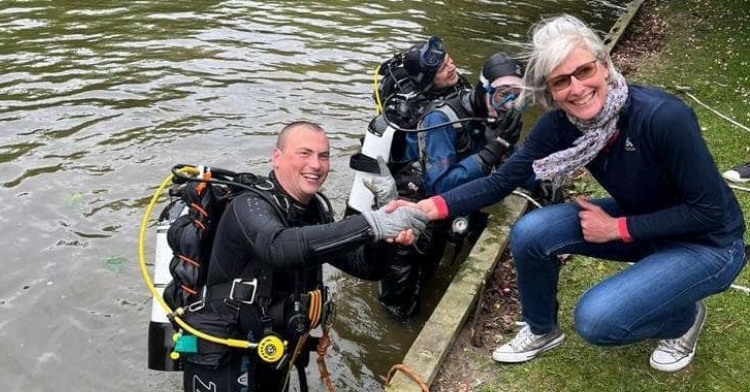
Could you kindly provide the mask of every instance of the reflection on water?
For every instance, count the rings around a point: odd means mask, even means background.
[[[177,375],[146,370],[146,329],[151,303],[137,267],[136,242],[139,222],[152,193],[174,163],[209,164],[227,168],[267,172],[267,155],[281,124],[298,118],[320,121],[332,134],[333,172],[325,189],[338,211],[342,211],[353,177],[348,168],[348,156],[354,152],[375,107],[370,97],[373,71],[380,62],[412,42],[432,34],[441,35],[458,66],[473,79],[484,58],[499,50],[512,50],[516,42],[523,41],[530,24],[562,10],[582,17],[605,32],[628,1],[529,0],[524,2],[447,0],[442,2],[284,1],[166,2],[113,2],[109,5],[31,0],[0,4],[0,198],[0,222],[5,224],[3,272],[0,284],[0,377],[8,391],[51,391],[63,385],[82,391],[180,390]],[[327,271],[339,305],[339,316],[327,362],[339,390],[378,391],[389,367],[398,362],[426,316],[403,325],[387,320],[373,297],[374,284]],[[322,390],[315,370],[311,368],[312,390]]]

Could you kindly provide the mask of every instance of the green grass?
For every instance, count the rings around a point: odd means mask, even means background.
[[[560,281],[561,327],[566,331],[566,340],[562,346],[527,363],[516,365],[497,365],[488,358],[477,358],[478,365],[493,375],[493,379],[479,387],[478,391],[528,392],[533,391],[725,391],[750,391],[750,362],[747,351],[750,346],[750,295],[733,290],[707,298],[708,318],[700,339],[695,359],[687,369],[676,373],[663,373],[649,368],[648,359],[656,342],[649,341],[623,347],[603,348],[585,343],[572,328],[572,311],[578,298],[585,290],[621,268],[617,263],[579,257],[570,261],[562,270]],[[661,87],[676,94],[695,109],[709,147],[721,172],[750,159],[750,132],[737,127],[701,106],[689,97],[677,91],[676,86],[688,87],[690,93],[709,106],[740,123],[750,128],[750,0],[668,0],[646,2],[669,24],[665,46],[660,52],[644,59],[638,71],[629,77],[630,82]],[[750,192],[735,191],[744,213],[746,222],[750,219]],[[587,194],[601,192],[594,184],[584,182],[576,185],[576,191]],[[750,287],[750,269],[745,269],[735,283]],[[750,242],[750,234],[746,233],[745,241]]]
[[[698,103],[687,95],[678,91],[677,86],[689,88],[689,93],[711,108],[745,126],[750,128],[750,0],[688,1],[670,1],[659,4],[656,10],[670,25],[664,49],[658,54],[643,61],[637,74],[629,80],[640,83],[659,86],[678,95],[696,110],[706,142],[713,155],[720,172],[750,160],[750,132],[734,125]],[[750,218],[750,192],[734,191],[744,212],[746,223]],[[750,286],[750,270],[745,270],[736,283]],[[745,235],[746,242],[750,243],[750,230]]]
[[[656,341],[648,341],[626,346],[604,348],[591,345],[583,341],[572,329],[572,313],[579,294],[605,277],[618,271],[618,264],[587,258],[578,257],[567,264],[562,270],[560,288],[561,324],[566,333],[566,340],[560,347],[529,362],[517,365],[487,364],[494,367],[496,379],[482,387],[480,391],[528,392],[533,391],[741,391],[747,391],[750,384],[750,364],[747,360],[746,348],[750,342],[750,296],[733,290],[706,300],[709,317],[701,337],[697,354],[693,363],[686,370],[670,374],[653,370],[647,362]]]

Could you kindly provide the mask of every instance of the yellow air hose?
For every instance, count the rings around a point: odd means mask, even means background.
[[[226,338],[221,338],[204,333],[193,328],[179,317],[185,313],[185,308],[179,308],[173,311],[167,304],[156,289],[151,278],[145,262],[145,235],[149,219],[160,196],[172,181],[173,175],[170,174],[161,184],[153,196],[147,208],[142,220],[140,229],[138,245],[139,263],[143,278],[154,299],[157,300],[167,315],[171,315],[176,323],[183,329],[196,337],[215,343],[237,348],[248,349],[258,348],[258,344],[243,340]],[[195,167],[186,167],[179,170],[182,172],[193,174],[198,172]]]
[[[382,104],[378,89],[378,77],[380,66],[381,65],[378,65],[375,70],[373,77],[374,87],[374,93],[375,97],[377,114],[381,114],[383,110],[382,108]]]
[[[139,234],[138,245],[139,263],[144,281],[152,296],[158,302],[165,312],[173,320],[185,331],[197,337],[214,343],[242,349],[257,349],[259,357],[266,362],[276,362],[283,354],[286,344],[272,334],[256,343],[238,339],[222,338],[210,335],[195,329],[179,317],[185,314],[185,308],[179,308],[173,311],[165,301],[154,285],[145,262],[145,235],[149,219],[160,196],[173,180],[173,176],[171,173],[160,185],[154,194],[147,208],[142,220]],[[325,380],[329,391],[334,391],[331,381],[324,362],[324,357],[328,344],[318,348],[318,362],[321,378]],[[318,291],[311,293],[312,301],[317,301],[317,308],[311,309],[310,318],[317,324],[320,320],[322,310],[321,295]],[[199,175],[199,170],[195,167],[187,166],[179,169],[180,174]],[[309,330],[300,340],[293,354],[293,364],[309,334]],[[263,351],[264,347],[273,346],[274,358],[268,359],[268,353]],[[328,326],[324,326],[323,341],[328,342]],[[172,359],[178,359],[174,355]],[[289,375],[287,373],[286,384]]]

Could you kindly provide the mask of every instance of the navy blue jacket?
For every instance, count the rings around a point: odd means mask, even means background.
[[[660,90],[630,84],[629,96],[620,114],[617,138],[586,166],[592,175],[614,199],[625,213],[628,231],[633,240],[671,239],[702,242],[711,245],[724,246],[743,237],[745,226],[741,210],[733,193],[721,177],[702,137],[696,116],[691,108],[675,97]],[[567,118],[561,110],[546,112],[533,128],[521,147],[491,175],[471,182],[441,195],[447,205],[449,214],[455,216],[473,211],[501,200],[533,173],[532,166],[533,161],[572,146],[572,142],[582,134]]]

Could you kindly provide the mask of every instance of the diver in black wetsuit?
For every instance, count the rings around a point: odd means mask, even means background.
[[[306,390],[304,368],[309,358],[310,345],[296,349],[298,341],[304,342],[310,330],[324,321],[315,316],[322,307],[330,310],[322,277],[322,264],[327,263],[355,276],[372,280],[379,279],[387,268],[393,248],[383,240],[408,245],[415,240],[415,232],[405,229],[412,227],[424,229],[427,218],[416,209],[402,209],[388,215],[382,210],[370,211],[334,223],[329,201],[318,191],[329,173],[329,141],[320,125],[307,122],[295,122],[285,127],[280,134],[272,154],[273,170],[265,183],[255,186],[260,192],[245,192],[235,197],[227,207],[218,226],[208,271],[205,306],[202,310],[186,315],[187,322],[212,335],[259,342],[264,336],[274,335],[288,342],[286,353],[281,359],[272,363],[263,360],[254,351],[236,349],[199,339],[198,353],[183,358],[184,388],[186,392],[224,392],[241,390],[254,391],[284,391],[288,389],[288,374],[292,365],[296,366],[300,375],[301,390]]]

